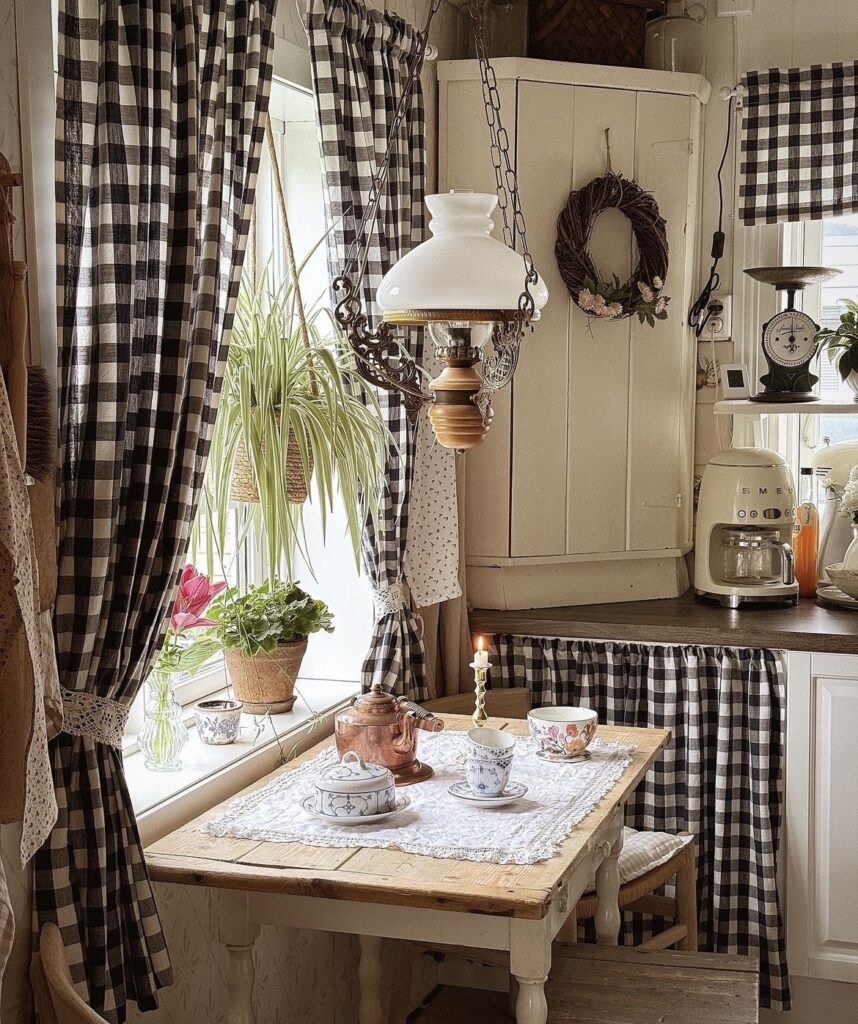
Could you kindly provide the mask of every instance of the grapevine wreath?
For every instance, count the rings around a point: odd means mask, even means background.
[[[665,221],[652,194],[643,190],[638,184],[609,169],[603,176],[594,179],[583,188],[573,191],[559,216],[555,254],[561,276],[576,304],[591,317],[614,320],[624,319],[636,314],[641,322],[654,326],[656,320],[666,320],[669,298],[662,294],[668,266],[668,247]],[[630,222],[639,252],[638,263],[628,280],[622,283],[616,275],[604,280],[590,253],[589,245],[594,224],[599,214],[610,208],[618,209]]]

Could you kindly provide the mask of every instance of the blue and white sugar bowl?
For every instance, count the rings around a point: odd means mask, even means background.
[[[396,806],[395,782],[392,772],[384,766],[365,762],[357,751],[347,751],[338,763],[320,773],[315,782],[315,809],[317,813],[331,817],[344,818],[355,818],[392,812]]]
[[[198,735],[205,744],[212,745],[232,744],[237,739],[241,723],[242,703],[234,700],[224,699],[211,699],[202,701],[194,705],[194,711]]]

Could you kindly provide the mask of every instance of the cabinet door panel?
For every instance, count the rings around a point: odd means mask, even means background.
[[[560,276],[554,254],[557,215],[565,202],[572,183],[574,88],[567,85],[521,82],[519,88],[517,164],[529,245],[537,269],[549,288],[549,300],[533,333],[526,333],[513,386],[513,438],[511,554],[516,555],[562,555],[566,552],[567,452],[567,372],[569,308],[571,300]]]
[[[465,477],[466,556],[509,556],[509,535],[511,423],[511,388],[507,387],[496,394],[493,402],[494,418],[485,442],[466,456]],[[439,190],[462,189],[496,193],[496,182],[490,154],[490,134],[486,122],[480,83],[475,81],[451,81],[441,93],[440,111]],[[503,118],[514,156],[516,116],[516,82],[507,80],[498,83]],[[495,212],[495,237],[501,238],[501,215]]]
[[[858,680],[819,676],[814,679],[814,752],[811,873],[814,940],[811,949],[811,962],[848,960],[849,980],[858,980],[858,756],[855,739],[858,734]],[[842,969],[837,976],[844,980]]]
[[[650,327],[634,318],[631,322],[629,427],[628,546],[631,551],[678,547],[685,514],[678,501],[689,502],[690,472],[683,455],[683,434],[689,432],[688,415],[692,402],[690,357],[694,342],[685,321],[692,266],[691,246],[686,245],[687,228],[692,211],[689,181],[692,157],[691,101],[686,97],[639,94],[637,111],[635,176],[642,187],[653,193],[666,224],[670,256],[664,294],[671,297],[668,319]]]
[[[619,551],[625,549],[629,358],[629,321],[596,322],[570,301],[568,375],[567,553]],[[573,145],[572,186],[578,189],[606,171],[605,129],[609,127],[612,167],[631,176],[634,166],[636,94],[606,89],[576,87]],[[615,211],[606,211],[596,222],[589,247],[603,277],[615,273],[622,278],[631,269],[632,237],[628,221]],[[547,160],[557,143],[549,131],[546,138]]]

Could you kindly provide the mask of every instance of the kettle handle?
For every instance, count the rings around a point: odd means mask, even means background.
[[[403,697],[398,698],[399,705],[404,711],[412,713],[416,719],[426,720],[434,719],[435,715],[425,709],[418,704]]]
[[[405,698],[399,698],[399,704],[403,711],[415,721],[416,727],[422,730],[432,732],[441,732],[444,728],[444,724],[443,720],[436,718],[436,716],[419,705]]]
[[[783,567],[782,578],[783,584],[788,585],[794,584],[795,580],[795,554],[791,544],[783,542],[779,546],[781,550]]]

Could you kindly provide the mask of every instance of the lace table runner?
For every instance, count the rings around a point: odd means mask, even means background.
[[[501,808],[483,808],[449,795],[447,786],[464,778],[464,769],[458,761],[468,743],[464,733],[444,732],[420,737],[419,757],[433,766],[435,773],[431,780],[397,790],[411,799],[410,806],[380,823],[361,825],[339,825],[323,822],[302,810],[301,801],[314,792],[314,779],[320,771],[337,759],[335,747],[327,748],[299,768],[285,772],[261,789],[233,801],[222,815],[200,827],[207,834],[276,842],[297,842],[312,846],[397,848],[408,853],[491,863],[532,864],[553,857],[572,830],[616,784],[629,764],[634,746],[594,740],[589,759],[560,764],[538,759],[534,742],[528,738],[517,739],[511,780],[528,785],[526,796]]]

